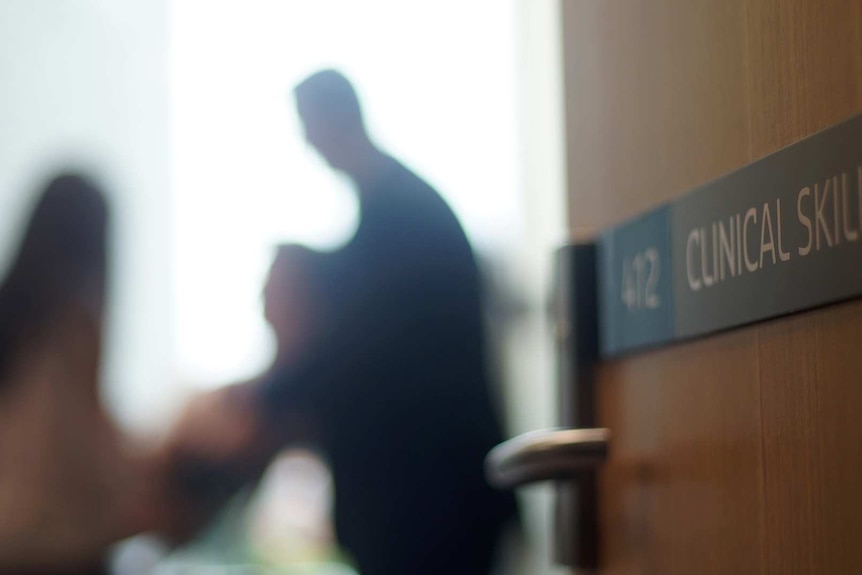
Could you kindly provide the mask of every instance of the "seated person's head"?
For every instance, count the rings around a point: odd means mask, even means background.
[[[296,244],[286,244],[278,247],[266,281],[263,294],[264,302],[264,317],[271,326],[275,334],[280,354],[287,353],[307,343],[322,331],[329,311],[323,303],[326,299],[324,281],[326,255],[322,253]]]
[[[67,173],[51,178],[36,201],[17,253],[0,288],[0,378],[20,346],[30,340],[71,306],[87,306],[99,320],[102,309],[106,278],[108,207],[104,196],[96,183],[79,174]]]

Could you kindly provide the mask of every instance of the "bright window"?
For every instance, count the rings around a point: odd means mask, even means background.
[[[518,217],[514,1],[493,0],[410,2],[387,0],[239,1],[186,0],[173,3],[171,44],[173,124],[174,220],[174,290],[178,377],[194,385],[213,385],[253,375],[269,363],[273,346],[260,314],[260,289],[274,242],[299,241],[327,248],[348,240],[356,224],[356,205],[346,183],[334,175],[306,146],[293,107],[291,87],[318,68],[337,67],[353,80],[362,99],[370,128],[379,143],[438,188],[457,212],[477,248],[494,253],[518,240]]]

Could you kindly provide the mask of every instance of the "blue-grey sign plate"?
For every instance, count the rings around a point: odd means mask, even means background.
[[[862,114],[781,150],[735,172],[696,189],[676,201],[603,232],[598,241],[600,344],[603,357],[727,329],[862,295]]]
[[[858,117],[806,139],[690,193],[673,205],[672,225],[676,337],[685,338],[814,307],[862,293],[862,117]]]
[[[661,344],[673,338],[673,309],[670,262],[670,210],[667,205],[656,210],[608,231],[601,236],[598,246],[599,262],[600,323],[601,353],[606,356],[617,354],[625,350]]]

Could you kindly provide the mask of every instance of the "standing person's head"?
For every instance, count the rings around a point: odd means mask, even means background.
[[[352,175],[360,168],[368,153],[374,149],[366,130],[360,104],[355,89],[344,75],[332,68],[314,73],[296,86],[294,90],[298,112],[303,124],[307,141],[333,168]]]
[[[7,367],[8,362],[22,343],[35,336],[53,319],[71,305],[88,305],[97,316],[101,315],[106,284],[106,264],[108,208],[104,197],[98,186],[81,174],[67,173],[53,178],[47,185],[31,215],[18,252],[0,289],[0,373]]]
[[[306,344],[320,333],[331,310],[325,304],[327,291],[324,285],[325,265],[326,254],[295,244],[286,244],[278,247],[266,281],[263,293],[265,318],[275,332],[278,348],[279,360],[289,359]]]

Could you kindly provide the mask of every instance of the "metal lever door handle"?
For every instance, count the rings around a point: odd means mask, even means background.
[[[596,243],[567,245],[557,252],[554,306],[557,323],[558,371],[561,428],[530,432],[500,444],[488,453],[485,460],[486,477],[489,483],[500,488],[512,488],[538,481],[556,481],[555,530],[554,554],[556,562],[581,569],[592,570],[599,566],[599,551],[598,468],[608,457],[610,433],[607,429],[595,428],[594,391],[595,366],[599,359],[597,273]]]
[[[572,479],[581,472],[597,468],[607,457],[610,439],[610,430],[602,428],[592,429],[554,429],[529,432],[502,443],[491,450],[486,457],[486,475],[490,483],[496,487],[509,489],[530,483],[552,480]]]

